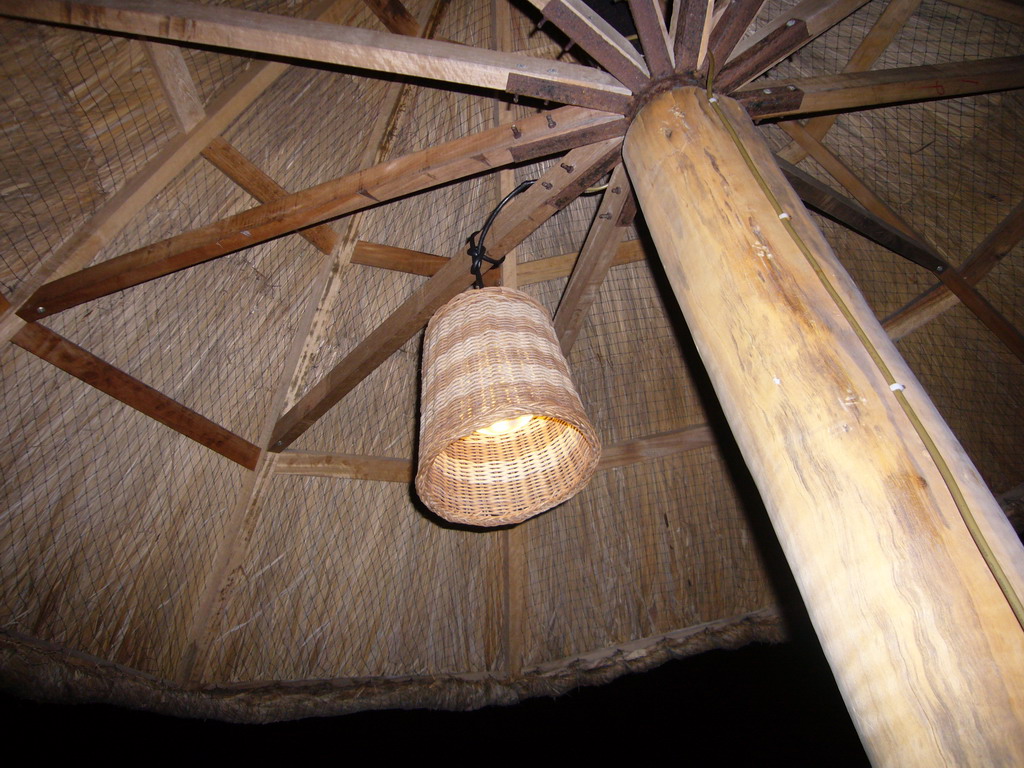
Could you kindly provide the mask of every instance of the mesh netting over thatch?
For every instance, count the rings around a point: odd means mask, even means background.
[[[420,504],[408,482],[290,473],[271,454],[253,473],[7,343],[0,348],[0,406],[8,430],[0,449],[0,667],[4,684],[30,697],[120,702],[178,714],[260,721],[379,707],[473,707],[562,691],[691,653],[782,636],[769,561],[773,543],[698,360],[640,223],[629,234],[641,259],[611,267],[568,359],[581,397],[604,447],[708,424],[715,443],[602,467],[587,488],[565,504],[516,528],[482,532],[443,524]],[[71,309],[42,321],[55,332],[254,444],[265,447],[277,418],[422,285],[426,277],[348,262],[358,241],[453,256],[509,187],[550,167],[550,158],[499,174],[472,177],[334,221],[332,256],[297,235],[279,238]],[[246,209],[257,202],[197,151],[98,249],[77,239],[95,217],[130,193],[181,131],[143,42],[136,39],[1,19],[0,294],[16,306],[47,280]],[[242,82],[262,82],[258,95],[220,134],[285,190],[293,191],[529,114],[537,105],[341,70],[281,64],[185,47],[181,52],[202,104],[212,111]],[[996,93],[843,115],[823,141],[957,265],[1024,196],[1024,96]],[[901,338],[900,347],[996,494],[1012,493],[1024,480],[1023,365],[959,304]],[[408,459],[415,457],[421,336],[415,335],[292,445],[293,451]],[[1021,28],[938,0],[925,0],[874,68],[1007,56],[1024,50]],[[404,4],[437,38],[555,59],[562,49],[518,2],[498,13],[490,2],[416,0]],[[828,221],[823,229],[881,319],[935,283],[932,275]],[[840,71],[885,4],[875,0],[768,73],[768,79]],[[554,216],[516,250],[520,265],[579,250],[599,199],[584,195]],[[978,286],[1016,327],[1024,327],[1024,260],[1016,247]],[[381,31],[384,25],[361,0],[338,0],[331,20]],[[563,276],[520,286],[550,311],[556,307],[567,279]],[[303,3],[250,0],[230,4],[279,14],[309,14]],[[768,0],[754,28],[792,3]],[[789,138],[769,124],[763,134],[780,151]],[[800,165],[827,183],[835,183],[809,158]]]

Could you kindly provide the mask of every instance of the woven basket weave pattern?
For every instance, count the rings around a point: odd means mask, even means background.
[[[421,498],[433,511],[448,521],[485,527],[521,522],[570,498],[587,482],[595,470],[600,452],[599,441],[585,414],[545,309],[523,293],[507,288],[490,288],[463,293],[439,311],[430,322],[424,341],[419,466],[415,485]],[[499,441],[475,433],[500,421],[526,415],[536,418]]]

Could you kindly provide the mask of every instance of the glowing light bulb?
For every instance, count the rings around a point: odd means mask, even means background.
[[[510,434],[521,429],[533,420],[534,416],[530,414],[526,414],[515,418],[498,421],[488,427],[477,430],[477,433],[485,436],[498,437]]]

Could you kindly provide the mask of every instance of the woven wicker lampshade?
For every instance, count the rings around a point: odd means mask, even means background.
[[[437,312],[428,325],[424,342],[419,461],[416,484],[419,496],[432,511],[451,522],[481,526],[496,526],[521,522],[572,497],[593,476],[600,454],[600,443],[583,410],[546,310],[527,295],[513,289],[498,287],[463,292]]]

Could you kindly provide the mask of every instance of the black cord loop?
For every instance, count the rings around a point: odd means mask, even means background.
[[[485,261],[493,266],[497,266],[504,262],[504,255],[497,259],[493,259],[487,256],[484,241],[497,215],[511,199],[523,192],[535,183],[535,180],[527,180],[520,184],[501,200],[498,204],[490,213],[481,229],[471,234],[468,239],[469,247],[467,252],[471,259],[470,272],[475,276],[474,288],[478,289],[484,287],[482,274]]]

